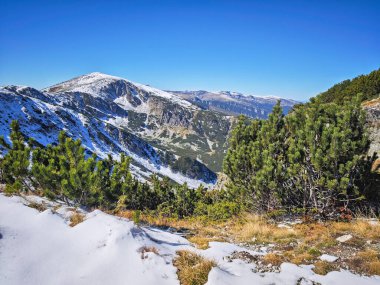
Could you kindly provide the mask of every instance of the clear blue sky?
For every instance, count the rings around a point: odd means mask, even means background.
[[[0,0],[1,19],[0,24],[0,85],[18,84],[41,88],[86,73],[98,71],[127,78],[131,80],[164,89],[181,90],[188,89],[229,90],[261,95],[274,95],[301,100],[305,100],[342,80],[380,68],[380,1],[312,1],[232,1],[188,1],[184,0],[170,1],[60,1],[56,0],[44,1],[6,1]]]

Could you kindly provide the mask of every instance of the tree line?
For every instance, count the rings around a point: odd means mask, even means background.
[[[37,192],[52,199],[59,199],[69,204],[86,206],[90,208],[98,208],[118,211],[127,209],[136,210],[152,210],[168,216],[180,218],[195,215],[208,217],[212,219],[225,219],[237,213],[239,209],[238,205],[225,199],[224,191],[209,191],[201,185],[196,189],[189,188],[187,184],[179,185],[165,177],[161,179],[156,174],[151,176],[149,182],[141,182],[133,176],[130,170],[130,158],[121,153],[120,159],[115,159],[110,155],[104,159],[97,158],[96,154],[86,155],[85,149],[82,145],[81,140],[75,140],[67,136],[65,132],[61,132],[55,145],[50,144],[46,146],[39,145],[34,139],[25,140],[17,120],[11,123],[10,145],[0,136],[0,144],[7,150],[5,155],[0,160],[0,181],[6,184],[5,193],[19,193],[27,191]]]
[[[333,102],[337,103],[341,103],[345,101],[351,101],[358,93],[362,93],[362,101],[378,98],[380,94],[380,69],[377,69],[366,75],[361,75],[350,80],[345,80],[333,86],[326,91],[321,93],[314,98],[317,99],[322,103],[329,103]]]

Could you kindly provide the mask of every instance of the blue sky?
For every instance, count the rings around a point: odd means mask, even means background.
[[[172,1],[58,1],[0,1],[1,16],[0,27],[0,85],[17,84],[41,88],[86,73],[98,71],[126,78],[163,89],[180,90],[204,89],[209,90],[228,90],[260,95],[274,95],[301,100],[305,100],[342,80],[364,74],[380,67],[380,1],[237,1],[188,1],[184,0]]]

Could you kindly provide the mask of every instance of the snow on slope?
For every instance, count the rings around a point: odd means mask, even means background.
[[[0,117],[0,135],[4,136],[8,143],[10,143],[10,124],[12,120],[18,120],[25,135],[33,137],[38,142],[44,145],[55,143],[61,130],[67,131],[70,136],[74,138],[80,138],[84,146],[90,151],[104,158],[110,153],[114,158],[118,158],[121,152],[125,153],[151,173],[148,173],[137,166],[132,166],[132,171],[136,177],[143,181],[153,173],[157,173],[169,177],[178,183],[187,183],[190,187],[195,188],[202,184],[209,187],[212,185],[205,182],[187,177],[181,173],[172,171],[168,166],[160,164],[158,160],[157,154],[153,152],[153,147],[142,144],[138,146],[140,151],[144,151],[144,156],[129,149],[128,145],[126,145],[116,137],[111,137],[110,132],[107,132],[106,125],[109,124],[117,128],[123,128],[128,121],[128,117],[119,117],[111,115],[104,115],[104,119],[91,117],[85,114],[85,110],[68,108],[58,104],[69,100],[60,94],[56,94],[50,98],[46,93],[39,93],[33,97],[28,96],[25,92],[21,93],[17,93],[29,88],[31,92],[37,93],[38,91],[32,88],[19,86],[13,86],[8,88],[4,87],[0,87],[0,104],[1,108]],[[143,140],[136,140],[135,144],[139,144]],[[100,138],[108,138],[106,142]]]
[[[0,263],[0,285],[34,284],[38,285],[49,284],[176,284],[176,269],[171,265],[171,258],[176,250],[188,244],[186,240],[178,236],[168,235],[164,232],[156,232],[136,227],[132,222],[114,217],[97,210],[86,215],[86,221],[72,228],[68,226],[64,219],[50,210],[39,213],[34,209],[23,206],[19,198],[6,198],[0,195],[1,230],[3,237],[0,241],[1,246]],[[147,258],[142,260],[140,251],[143,246],[154,246],[158,248],[161,256],[150,253],[146,253]],[[165,243],[161,244],[152,240],[150,233],[158,240],[165,239]]]
[[[167,91],[171,93],[176,94],[182,98],[191,102],[205,109],[218,111],[226,115],[237,115],[242,114],[254,118],[266,119],[271,112],[274,105],[280,100],[284,113],[288,113],[293,106],[299,102],[289,99],[282,98],[275,96],[267,96],[245,95],[239,92],[225,91],[211,91],[200,90],[196,91]]]
[[[287,263],[282,264],[280,273],[253,273],[255,266],[238,259],[229,262],[225,257],[236,251],[246,251],[252,254],[265,254],[265,251],[257,252],[229,243],[212,242],[208,250],[197,250],[183,237],[157,229],[137,226],[131,221],[106,214],[98,210],[86,214],[85,221],[71,228],[68,224],[72,209],[62,204],[47,201],[42,198],[30,196],[25,198],[17,197],[6,197],[0,193],[0,285],[17,285],[26,284],[30,285],[103,284],[152,284],[156,285],[179,284],[172,261],[177,250],[186,249],[192,250],[216,261],[218,265],[212,269],[209,275],[208,285],[271,284],[310,284],[315,281],[325,285],[371,285],[380,284],[380,276],[370,277],[362,277],[345,271],[331,272],[324,276],[313,273],[310,266],[298,266]],[[25,205],[29,201],[45,201],[48,209],[40,213],[36,210]],[[158,254],[151,252],[141,253],[143,246],[154,247],[158,250]],[[303,283],[296,282],[303,277]]]
[[[174,94],[167,92],[142,84],[133,82],[126,79],[97,72],[92,73],[88,74],[60,83],[44,89],[44,91],[53,92],[59,91],[60,92],[64,91],[67,92],[80,92],[90,94],[95,97],[101,96],[100,97],[104,98],[109,96],[109,86],[118,82],[121,82],[125,84],[133,85],[139,89],[149,93],[154,96],[162,97],[169,100],[174,103],[178,104],[184,107],[193,109],[197,109],[197,107],[185,100]],[[134,96],[138,96],[138,92],[133,92],[132,95]],[[119,98],[125,94],[119,94]]]

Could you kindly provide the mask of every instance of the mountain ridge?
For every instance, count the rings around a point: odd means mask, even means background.
[[[226,115],[238,115],[242,114],[252,118],[265,119],[272,110],[273,105],[279,100],[281,100],[281,105],[286,113],[296,104],[301,103],[291,99],[286,99],[275,96],[262,96],[246,95],[240,92],[228,91],[215,91],[197,90],[191,91],[187,90],[185,91],[166,91],[175,94],[205,110],[211,110],[219,112]]]
[[[187,182],[191,187],[197,187],[200,183],[213,185],[216,181],[216,173],[220,171],[227,145],[228,136],[234,121],[234,117],[212,110],[207,110],[177,95],[115,76],[95,72],[70,79],[39,90],[26,86],[6,86],[0,88],[0,103],[4,111],[0,116],[0,133],[7,138],[10,132],[9,127],[11,120],[17,119],[26,136],[34,138],[43,145],[56,142],[59,131],[64,130],[73,138],[80,138],[89,153],[95,153],[101,157],[111,154],[116,157],[123,151],[132,158],[132,171],[143,180],[147,180],[152,173],[167,176],[179,183]]]

